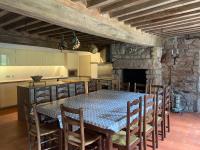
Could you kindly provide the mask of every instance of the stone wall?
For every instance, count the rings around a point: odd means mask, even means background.
[[[122,69],[146,69],[146,77],[147,83],[157,84],[161,84],[162,82],[162,74],[161,76],[162,71],[161,66],[162,68],[160,61],[162,53],[161,52],[161,48],[157,47],[152,48],[148,47],[142,47],[130,44],[129,44],[117,43],[119,44],[115,44],[111,45],[112,60],[113,64],[113,69],[115,69],[114,74],[116,74],[116,69],[119,76],[122,74]]]
[[[199,78],[199,71],[200,73],[199,63],[200,39],[187,39],[183,37],[182,38],[178,38],[175,43],[172,38],[165,41],[163,53],[163,59],[162,68],[163,80],[166,84],[170,79],[171,78],[171,82],[173,88],[173,92],[180,95],[181,99],[181,104],[184,111],[189,112],[193,112],[200,111],[199,102],[199,89],[200,85]],[[179,58],[177,58],[175,66],[174,64],[172,56],[171,57],[172,49],[178,49],[179,51]],[[171,69],[171,76],[170,78],[170,67]]]

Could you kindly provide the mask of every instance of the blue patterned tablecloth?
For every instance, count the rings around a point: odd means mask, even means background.
[[[68,98],[55,101],[48,103],[41,104],[37,106],[37,111],[42,114],[46,115],[53,118],[57,118],[58,119],[60,123],[60,127],[62,128],[61,116],[60,108],[60,104],[63,104],[68,107],[75,108],[83,108],[84,118],[84,122],[101,128],[103,129],[110,130],[114,132],[117,132],[124,128],[126,125],[127,101],[133,101],[131,100],[138,99],[141,95],[143,98],[145,94],[143,93],[126,92],[122,91],[102,90],[101,90],[87,94],[80,95]],[[77,119],[76,116],[71,116],[75,119]]]

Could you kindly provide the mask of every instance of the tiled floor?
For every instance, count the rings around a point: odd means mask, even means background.
[[[196,114],[192,113],[191,114],[187,113],[182,115],[178,114],[172,114],[171,117],[171,131],[168,135],[167,133],[167,137],[164,142],[163,140],[159,142],[159,150],[200,150],[200,114]],[[14,108],[10,110],[8,110],[0,111],[0,150],[26,150],[27,148],[26,134],[24,130],[25,126],[17,121],[17,113]],[[148,148],[149,150],[152,148]]]

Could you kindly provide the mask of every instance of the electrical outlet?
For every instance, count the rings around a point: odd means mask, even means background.
[[[6,75],[6,78],[10,78],[11,76],[10,75]]]

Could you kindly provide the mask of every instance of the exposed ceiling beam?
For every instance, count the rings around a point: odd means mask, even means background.
[[[6,30],[15,29],[16,28],[27,25],[36,21],[36,19],[30,18],[26,18],[28,17],[24,18],[15,22],[13,22],[7,25],[1,26]]]
[[[33,24],[25,26],[21,28],[20,28],[16,30],[20,32],[23,31],[29,31],[37,29],[43,27],[49,26],[49,23],[44,22],[40,21],[41,22],[37,22]]]
[[[99,7],[112,3],[116,1],[120,1],[118,0],[91,0],[87,1],[87,7],[90,8],[95,8]]]
[[[175,15],[184,13],[196,10],[200,10],[200,2],[198,2],[196,3],[190,4],[188,5],[175,8],[164,11],[157,13],[145,16],[132,19],[126,21],[124,22],[130,24],[134,23],[138,23],[147,21],[151,20],[165,17],[169,16],[173,16]]]
[[[140,4],[151,0],[122,0],[120,1],[119,1],[115,3],[102,7],[100,9],[101,12],[104,13],[111,11],[114,11],[124,9],[131,6]]]
[[[31,34],[40,33],[41,32],[48,31],[52,31],[52,29],[55,30],[55,29],[59,29],[62,28],[56,25],[52,25],[50,24],[47,26],[43,27],[31,30],[27,31]]]
[[[183,22],[192,20],[197,19],[200,17],[200,13],[198,14],[189,15],[187,16],[188,15],[179,18],[178,16],[178,18],[170,19],[168,21],[168,19],[164,21],[154,23],[146,25],[142,25],[137,27],[139,29],[148,29],[160,27],[166,26],[170,25],[168,26],[175,24],[181,23]]]
[[[177,23],[178,22],[168,25],[155,27],[142,29],[145,31],[150,32],[162,29],[163,30],[167,29],[174,28],[182,26],[186,26],[194,24],[196,24],[200,23],[200,16],[197,18],[192,19],[194,18],[192,18],[188,20],[184,20],[181,22],[179,22]]]
[[[4,15],[8,14],[8,11],[3,10],[1,11],[0,12],[0,17],[4,16]]]
[[[21,15],[13,13],[10,13],[10,12],[6,14],[1,17],[0,18],[0,26],[4,26],[3,25],[13,21],[14,20],[18,19],[16,18],[21,18]]]
[[[134,12],[136,13],[137,12],[148,9],[163,5],[174,1],[178,1],[176,0],[152,0],[150,1],[149,1],[145,3],[139,4],[141,5],[134,5],[124,9],[117,11],[111,12],[110,15],[112,17],[117,17],[133,13]]]
[[[41,33],[38,34],[40,35],[45,35],[50,36],[58,34],[69,33],[73,31],[69,29],[61,28],[63,29],[59,29],[52,31],[48,31]]]
[[[138,23],[131,23],[131,26],[135,26],[137,27],[142,26],[140,27],[145,26],[150,26],[158,23],[162,23],[168,21],[172,21],[178,19],[184,18],[185,17],[189,17],[195,15],[200,14],[200,10],[195,10],[193,11],[187,12],[180,14],[170,16],[159,18],[154,19],[152,20],[146,21],[142,21]]]
[[[198,1],[196,0],[180,0],[182,1],[177,1],[163,5],[153,8],[152,8],[142,11],[135,13],[133,13],[119,17],[118,20],[122,21],[123,20],[127,20],[136,18],[141,17],[143,16],[152,14],[160,12],[166,10],[170,9],[175,8],[186,5],[196,2]]]
[[[80,3],[76,3],[69,1],[64,1],[46,0],[34,1],[20,0],[16,1],[10,0],[0,0],[0,8],[27,16],[35,18],[42,21],[57,25],[62,27],[67,28],[86,33],[119,41],[128,43],[141,45],[148,46],[161,46],[161,38],[135,29],[121,23],[117,21],[101,15],[97,13],[91,13],[94,11],[88,9],[84,7],[80,7]]]

